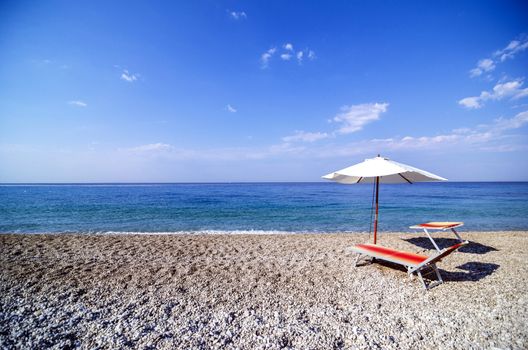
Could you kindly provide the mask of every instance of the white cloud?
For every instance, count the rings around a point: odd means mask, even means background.
[[[295,52],[294,47],[292,43],[286,43],[281,46],[279,53],[276,47],[270,49],[262,54],[260,59],[262,68],[267,68],[269,65],[270,60],[271,60],[276,52],[281,61],[291,61],[296,58],[298,63],[301,64],[305,58],[306,58],[312,61],[316,58],[315,51],[307,49]]]
[[[360,154],[370,154],[375,150],[383,152],[402,150],[420,151],[425,150],[447,151],[452,152],[461,149],[477,151],[506,152],[517,151],[523,149],[528,149],[528,145],[524,136],[507,133],[508,130],[517,129],[528,124],[528,111],[524,111],[511,118],[499,118],[489,125],[482,125],[472,128],[462,128],[454,129],[449,133],[437,135],[394,137],[382,139],[370,139],[353,142],[337,148],[332,144],[325,145],[314,148],[301,150],[300,154],[305,156],[322,158],[343,157]]]
[[[341,123],[341,127],[336,131],[341,134],[348,134],[362,130],[365,125],[379,119],[381,114],[387,111],[389,104],[387,103],[367,103],[341,107],[341,112],[334,117],[333,121]]]
[[[276,48],[275,47],[268,49],[266,52],[261,55],[261,60],[262,68],[267,68],[270,60],[275,53],[276,52]]]
[[[514,58],[516,54],[520,53],[528,48],[528,36],[524,36],[517,40],[512,40],[504,49],[498,50],[494,52],[491,58],[485,58],[478,61],[477,66],[469,71],[470,77],[476,77],[480,76],[485,73],[490,73],[495,69],[497,64],[506,60]]]
[[[71,100],[73,101],[69,101],[68,104],[75,106],[82,107],[87,107],[87,104],[84,102],[80,100]]]
[[[230,12],[229,13],[230,17],[236,20],[242,19],[246,19],[247,18],[247,14],[243,11],[232,11]]]
[[[285,43],[283,46],[283,48],[287,51],[293,51],[293,45],[290,43]]]
[[[141,154],[146,153],[152,153],[165,152],[169,151],[174,150],[174,147],[168,144],[162,143],[155,143],[151,144],[147,144],[134,147],[130,148],[124,148],[119,150],[125,151],[129,151],[128,152]]]
[[[479,97],[468,97],[466,98],[460,99],[458,103],[463,106],[469,109],[477,109],[482,107],[482,106],[479,100]]]
[[[504,49],[496,51],[494,54],[494,56],[499,58],[501,62],[515,57],[515,55],[527,49],[528,47],[528,37],[525,36],[518,40],[512,40]]]
[[[416,137],[408,136],[401,138],[393,138],[386,140],[381,140],[389,149],[413,149],[454,147],[458,147],[462,144],[466,146],[472,146],[477,147],[482,150],[500,150],[505,151],[506,149],[513,150],[517,148],[512,145],[508,145],[500,142],[506,137],[505,132],[509,130],[517,129],[528,123],[528,110],[520,113],[511,118],[499,118],[495,120],[489,125],[480,125],[474,128],[461,128],[455,129],[450,133],[441,135]]]
[[[485,101],[490,100],[501,100],[505,98],[517,99],[528,96],[528,88],[522,88],[523,84],[522,80],[518,79],[503,83],[499,83],[494,86],[491,92],[486,91],[482,91],[479,96],[469,97],[461,99],[458,103],[463,106],[470,109],[477,109],[482,107]]]
[[[153,144],[149,144],[128,148],[118,148],[117,151],[122,154],[147,158],[155,157],[156,158],[162,158],[169,161],[189,160],[228,161],[232,161],[250,159],[262,159],[274,157],[282,155],[297,155],[302,153],[306,148],[302,146],[294,146],[288,143],[273,144],[268,146],[258,148],[242,147],[213,148],[209,149],[194,149],[178,148],[172,145],[163,143],[157,143]]]
[[[330,136],[326,133],[322,132],[311,132],[299,131],[295,131],[294,135],[287,136],[282,138],[283,141],[288,143],[291,142],[303,141],[304,142],[312,142],[323,139],[327,138]]]
[[[235,113],[237,112],[237,109],[236,109],[232,106],[229,104],[227,104],[226,107],[225,107],[228,112]]]
[[[317,132],[295,131],[293,135],[289,135],[282,138],[282,141],[286,143],[303,141],[301,142],[313,142],[331,137],[335,137],[338,134],[347,134],[359,131],[367,124],[379,119],[381,114],[387,111],[389,103],[367,103],[365,104],[361,104],[341,107],[341,112],[334,117],[330,122],[337,122],[341,124],[338,129],[330,133],[326,132]]]
[[[523,82],[522,80],[516,80],[504,83],[500,83],[494,86],[492,93],[484,95],[486,98],[493,99],[501,99],[505,97],[511,97],[514,99],[520,98],[528,95],[528,88],[521,89]]]
[[[495,65],[494,61],[491,59],[488,58],[480,60],[477,64],[477,67],[471,70],[470,71],[470,76],[472,77],[476,77],[481,75],[486,72],[490,72],[494,70],[496,66]]]
[[[297,52],[296,57],[299,63],[301,63],[303,59],[303,53],[304,52],[301,51]]]
[[[297,60],[300,65],[305,57],[312,61],[316,58],[315,53],[313,50],[305,50],[303,51],[298,51],[296,55]]]
[[[139,76],[139,74],[131,74],[128,70],[124,69],[121,75],[121,79],[126,81],[129,82],[133,82],[137,80]]]
[[[494,125],[493,130],[500,131],[519,128],[528,123],[528,111],[518,113],[514,118],[503,118],[503,117],[496,119]]]

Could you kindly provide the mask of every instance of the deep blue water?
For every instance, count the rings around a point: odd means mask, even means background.
[[[174,184],[42,185],[0,185],[0,232],[42,233],[47,232],[70,232],[93,233],[116,232],[284,231],[293,232],[350,232],[369,231],[371,212],[372,185],[343,185],[332,183],[235,183],[231,184]],[[419,183],[411,185],[380,185],[380,231],[409,231],[408,226],[427,221],[465,221],[465,230],[528,230],[528,183]]]

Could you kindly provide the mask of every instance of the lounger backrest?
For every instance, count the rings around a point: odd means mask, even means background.
[[[459,243],[458,243],[452,246],[445,248],[437,254],[430,257],[426,260],[421,263],[417,266],[413,268],[410,272],[413,272],[419,269],[425,265],[435,263],[439,261],[446,256],[452,253],[456,250],[465,245],[469,244],[468,240],[463,242]]]

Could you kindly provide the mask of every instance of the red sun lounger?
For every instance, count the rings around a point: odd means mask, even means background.
[[[409,275],[412,279],[413,273],[416,273],[420,279],[424,288],[429,289],[444,282],[436,265],[437,262],[461,247],[469,243],[467,240],[442,250],[436,254],[430,257],[403,251],[400,251],[378,245],[370,244],[361,244],[351,247],[350,250],[358,254],[354,266],[356,266],[362,256],[365,256],[387,261],[405,266]],[[427,273],[428,274],[434,271],[437,277],[437,281],[428,285],[425,282],[421,273],[426,269],[433,270]]]
[[[427,222],[429,223],[424,223],[416,225],[410,226],[411,229],[422,229],[428,237],[437,251],[441,251],[437,244],[433,239],[428,230],[440,230],[445,231],[450,229],[461,243],[464,240],[460,236],[455,229],[464,225],[464,222]]]

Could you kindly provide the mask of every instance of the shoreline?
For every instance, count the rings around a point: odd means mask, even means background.
[[[374,235],[372,233],[361,231],[341,231],[337,232],[319,231],[290,231],[268,230],[186,230],[184,231],[162,231],[158,232],[144,231],[111,231],[89,232],[0,232],[0,235],[33,236],[117,236],[203,236],[270,236],[281,235],[286,236],[290,235],[294,236],[311,235],[356,235],[363,236]],[[486,235],[491,234],[495,235],[514,234],[528,234],[528,229],[521,229],[517,230],[486,230],[458,231],[463,237],[465,234],[472,235]],[[424,232],[416,230],[416,232],[406,231],[407,232],[396,231],[378,232],[378,236],[389,235],[389,236],[398,235],[406,235],[425,236]],[[435,231],[429,232],[434,236],[438,234],[449,234],[449,230],[437,232]]]
[[[446,283],[425,292],[416,279],[411,280],[401,268],[387,264],[373,264],[352,268],[355,256],[346,252],[347,246],[368,241],[368,234],[196,235],[170,235],[0,234],[0,347],[60,347],[77,346],[81,348],[150,347],[163,348],[336,348],[489,348],[494,347],[520,349],[528,347],[528,332],[523,325],[528,324],[528,301],[526,271],[528,231],[461,232],[461,236],[472,243],[446,258],[438,265]],[[381,233],[380,244],[403,250],[433,254],[431,245],[424,233]],[[433,233],[437,243],[446,245],[455,240],[451,233]]]

